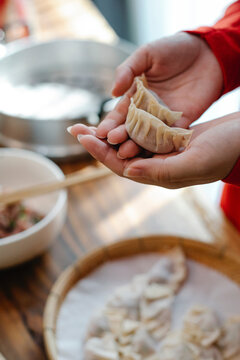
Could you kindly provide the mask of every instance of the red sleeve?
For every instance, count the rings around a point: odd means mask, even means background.
[[[223,18],[218,21],[213,27],[201,27],[192,31],[187,31],[188,33],[200,36],[207,42],[217,59],[221,67],[224,81],[222,95],[234,89],[240,85],[240,0],[238,0],[228,7]],[[227,183],[240,186],[240,157],[237,163],[231,172],[223,181]]]
[[[234,224],[236,228],[240,231],[240,187],[229,184],[225,184],[222,194],[221,201],[221,207],[223,210],[228,219]]]
[[[228,176],[224,179],[223,178],[223,182],[234,185],[236,185],[240,186],[240,157],[232,170]]]
[[[201,27],[192,31],[186,31],[189,33],[198,35],[205,39],[215,55],[221,67],[223,73],[224,81],[223,94],[228,92],[234,89],[240,85],[240,0],[238,0],[231,5],[226,11],[225,16],[212,27]]]

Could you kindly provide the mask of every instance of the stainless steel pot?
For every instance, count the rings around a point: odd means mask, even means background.
[[[100,121],[99,115],[103,102],[110,97],[110,91],[113,81],[116,67],[135,49],[131,44],[121,41],[113,45],[109,45],[92,41],[72,40],[58,40],[42,43],[37,43],[27,40],[19,42],[16,46],[11,45],[6,56],[0,58],[0,89],[2,97],[0,93],[0,143],[5,146],[24,148],[39,152],[55,160],[70,159],[86,152],[66,131],[66,128],[74,123],[81,122],[85,124],[96,124]],[[2,110],[1,103],[5,94],[5,84],[10,84],[12,88],[18,89],[22,95],[20,90],[27,87],[31,90],[43,84],[59,84],[75,90],[80,88],[84,93],[85,99],[84,110],[74,114],[69,113],[59,117],[48,116],[48,109],[54,106],[60,110],[59,106],[65,101],[66,97],[52,100],[46,98],[42,108],[35,107],[29,98],[29,105],[36,110],[26,116],[14,112],[18,95],[12,96],[10,105],[11,111]],[[39,115],[44,109],[44,120]]]

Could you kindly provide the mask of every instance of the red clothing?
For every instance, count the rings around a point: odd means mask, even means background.
[[[223,18],[216,23],[213,27],[201,27],[195,30],[187,32],[201,36],[209,45],[216,57],[221,67],[223,73],[224,81],[223,94],[228,92],[234,89],[240,85],[240,12],[240,0],[238,0],[228,8]]]
[[[240,232],[240,187],[234,185],[228,184],[227,183],[224,187],[221,199],[221,206],[225,214]]]
[[[228,7],[223,18],[218,21],[213,27],[201,27],[193,31],[188,31],[188,32],[202,37],[209,45],[216,57],[222,69],[224,81],[222,94],[224,94],[240,86],[240,0],[238,0]],[[223,191],[221,202],[221,206],[227,216],[240,231],[240,157],[235,166],[229,175],[223,180],[226,184]],[[240,138],[239,140],[239,147],[240,145]]]

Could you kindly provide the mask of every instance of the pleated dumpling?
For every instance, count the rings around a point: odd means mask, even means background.
[[[182,284],[185,280],[187,276],[187,266],[185,256],[183,252],[180,247],[177,247],[168,252],[166,257],[162,257],[150,270],[147,275],[147,280],[149,285],[154,284],[162,285],[162,292],[165,286],[165,294],[168,286],[172,293],[172,294],[178,292]]]
[[[157,99],[153,94],[148,88],[147,81],[144,75],[141,77],[136,77],[135,82],[137,89],[133,96],[133,100],[136,107],[145,111],[151,114],[161,120],[169,126],[172,126],[175,122],[181,118],[182,112],[171,111],[170,109],[162,104],[160,99]]]
[[[197,347],[184,339],[181,333],[177,333],[173,332],[168,334],[168,335],[165,339],[161,348],[160,354],[156,356],[156,359],[163,360],[198,360],[199,351]]]
[[[86,343],[85,347],[84,358],[86,360],[119,360],[118,351],[117,346],[111,334],[106,334],[105,336],[101,338],[93,337],[89,339]]]
[[[139,312],[139,305],[141,293],[141,291],[132,287],[132,286],[131,282],[130,284],[124,285],[118,288],[114,293],[109,299],[107,303],[107,307],[108,311],[111,310],[115,312],[121,312],[125,313],[125,317],[126,317],[133,320],[138,320]]]
[[[228,320],[224,326],[222,330],[222,334],[221,337],[218,342],[218,346],[222,352],[224,360],[225,359],[235,360],[240,359],[240,318],[239,316],[237,317],[233,317]]]
[[[150,360],[223,360],[220,352],[216,347],[202,348],[192,343],[187,340],[182,332],[178,332],[169,332],[162,344],[161,349],[158,353],[147,359]]]
[[[89,324],[87,331],[86,339],[93,337],[103,337],[106,333],[111,331],[111,328],[110,328],[108,319],[105,314],[101,313],[98,313],[92,318]]]
[[[213,311],[205,307],[201,306],[196,306],[189,310],[184,319],[184,326],[183,330],[184,334],[188,340],[200,346],[204,347],[208,347],[212,345],[219,339],[221,332],[219,321],[217,317]]]
[[[135,353],[141,355],[143,359],[155,353],[156,351],[156,346],[155,342],[147,330],[143,327],[137,330],[133,338],[131,346],[132,348],[133,353]]]
[[[132,140],[143,148],[150,151],[154,153],[162,153],[160,154],[168,153],[179,150],[186,147],[189,143],[192,135],[192,130],[188,130],[180,128],[169,127],[162,121],[148,112],[138,108],[137,107],[134,101],[134,98],[131,98],[131,103],[129,107],[126,122],[126,129],[129,135]]]
[[[199,351],[199,360],[223,360],[223,358],[220,352],[216,347],[213,346],[209,348],[201,348]],[[233,358],[232,360],[234,360]]]

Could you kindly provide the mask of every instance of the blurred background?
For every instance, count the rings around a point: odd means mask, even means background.
[[[66,1],[60,0],[0,0],[1,9],[0,14],[0,28],[4,25],[8,32],[7,40],[11,41],[19,37],[30,35],[43,39],[55,37],[91,37],[104,42],[113,42],[117,36],[139,46],[143,44],[185,29],[193,29],[199,26],[214,24],[223,14],[226,9],[234,0],[146,0],[70,0]],[[239,104],[238,90],[220,99],[202,118],[202,121],[223,115],[229,112],[238,110]],[[95,5],[108,23],[104,24],[104,20],[99,18],[95,9],[91,7],[90,2]]]

